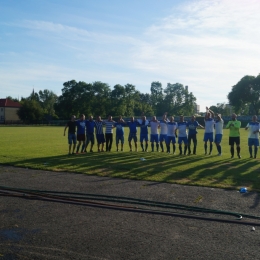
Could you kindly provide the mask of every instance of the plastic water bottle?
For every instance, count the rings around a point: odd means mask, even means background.
[[[246,193],[247,192],[247,188],[246,187],[242,187],[241,189],[240,187],[240,193]]]

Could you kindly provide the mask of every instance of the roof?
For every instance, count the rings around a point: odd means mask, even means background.
[[[0,107],[14,107],[18,108],[21,107],[21,104],[18,102],[13,101],[9,99],[0,99]]]

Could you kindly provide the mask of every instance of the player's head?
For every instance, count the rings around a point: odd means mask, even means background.
[[[231,117],[232,117],[232,120],[236,120],[237,116],[234,112]]]
[[[101,116],[97,116],[97,121],[101,121]]]
[[[91,116],[93,115],[89,116],[89,121],[92,121],[93,120],[93,116]]]
[[[120,115],[118,119],[118,122],[121,122],[122,120],[122,116]]]
[[[110,114],[108,117],[108,120],[112,120],[112,116]]]
[[[166,112],[163,116],[163,120],[166,120],[167,116]]]
[[[171,122],[175,121],[174,120],[174,116],[171,116],[170,119]]]
[[[152,119],[152,121],[156,121],[156,116],[153,116]]]
[[[257,116],[255,114],[252,118],[252,121],[255,122],[257,121]]]
[[[77,116],[73,115],[71,117],[71,121],[75,121],[76,117]]]
[[[197,116],[193,115],[191,117],[191,121],[195,121],[196,117]]]
[[[132,116],[131,118],[131,122],[134,122],[134,117]]]
[[[180,115],[180,121],[183,122],[184,122],[184,116],[182,115]]]
[[[221,120],[221,114],[217,113],[219,114],[216,114],[216,116],[217,120]]]
[[[85,115],[83,114],[80,115],[80,120],[85,120]]]
[[[142,116],[142,120],[145,121],[146,121],[146,116]]]

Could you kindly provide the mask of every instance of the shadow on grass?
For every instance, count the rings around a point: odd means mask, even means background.
[[[260,182],[259,180],[260,170],[257,166],[258,160],[246,159],[240,159],[236,158],[232,159],[213,156],[195,155],[197,156],[180,156],[163,153],[148,153],[112,152],[110,153],[89,153],[77,155],[62,155],[47,157],[27,159],[17,158],[10,164],[16,166],[55,171],[67,171],[75,173],[81,173],[102,176],[154,181],[157,182],[167,182],[180,184],[206,186],[224,188],[236,188],[244,186],[256,191],[260,191]],[[146,160],[140,160],[143,156]]]

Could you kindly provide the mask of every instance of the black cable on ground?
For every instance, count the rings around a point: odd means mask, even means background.
[[[205,213],[228,215],[239,217],[241,216],[253,219],[260,219],[260,217],[232,212],[195,207],[178,204],[167,203],[145,200],[123,197],[102,195],[96,194],[73,193],[69,192],[48,191],[32,190],[28,189],[12,188],[8,187],[0,186],[0,196],[9,196],[22,198],[29,199],[36,199],[48,201],[68,203],[87,206],[98,207],[121,210],[135,212],[144,213],[165,215],[170,216],[174,216],[188,218],[194,218],[203,220],[214,221],[247,225],[260,226],[260,223],[255,223],[246,221],[221,219],[220,218],[204,217],[196,215],[190,215],[183,213],[178,213],[169,211],[165,211],[127,206],[103,203],[90,201],[85,199],[107,201],[119,203],[125,203],[138,205],[143,205],[151,207],[159,207],[189,211]]]

